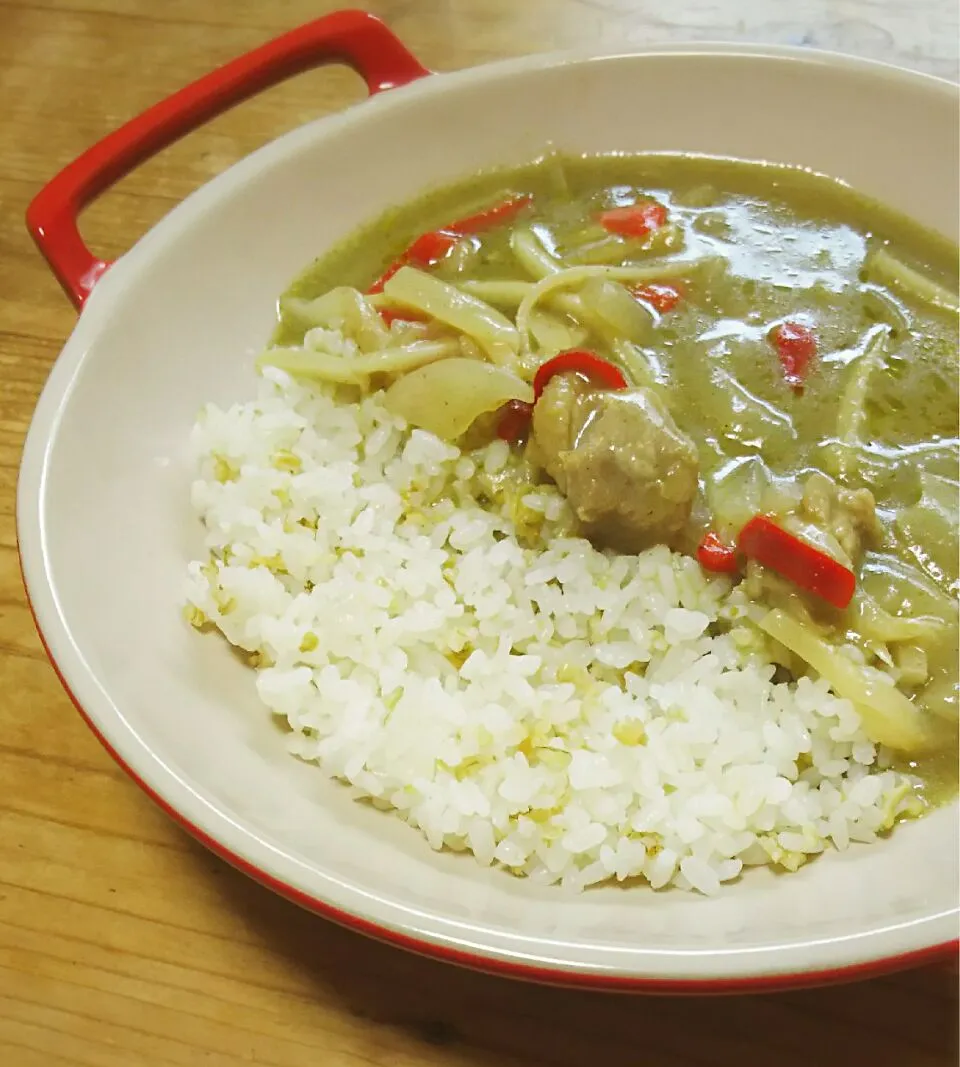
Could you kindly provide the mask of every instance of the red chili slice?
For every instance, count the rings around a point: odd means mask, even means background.
[[[678,286],[665,283],[654,283],[634,287],[631,291],[636,298],[650,305],[659,313],[665,313],[674,309],[682,298],[682,291]]]
[[[609,232],[628,237],[642,237],[663,226],[667,219],[667,209],[657,201],[650,200],[631,205],[612,209],[602,212],[599,217],[600,224]]]
[[[405,262],[420,266],[431,266],[436,264],[452,250],[460,238],[459,234],[444,229],[424,233],[414,241],[407,250],[403,258]]]
[[[817,596],[840,609],[847,608],[854,594],[856,581],[854,573],[827,554],[789,533],[766,516],[755,516],[741,530],[737,545],[742,553],[775,571],[799,587]]]
[[[620,368],[589,351],[576,349],[563,352],[548,360],[539,367],[534,378],[533,385],[535,400],[539,398],[548,382],[557,374],[574,373],[582,376],[597,384],[613,390],[625,389],[629,386]]]
[[[777,351],[786,381],[796,388],[801,388],[810,364],[817,351],[817,341],[815,333],[810,327],[796,321],[786,321],[774,327],[768,336]]]
[[[715,532],[710,531],[704,535],[697,549],[697,560],[704,569],[711,572],[729,574],[737,572],[739,568],[735,549],[723,543]]]
[[[405,265],[413,264],[419,267],[427,267],[435,264],[451,251],[459,239],[457,234],[443,230],[429,232],[418,237],[408,248],[367,290],[369,296],[382,292],[387,281]]]
[[[439,229],[422,234],[405,251],[367,290],[370,295],[381,293],[387,281],[404,265],[411,264],[421,268],[433,266],[445,257],[455,246],[460,238],[477,233],[508,221],[533,202],[532,194],[524,194],[507,198],[476,214],[465,217]],[[413,321],[424,321],[420,319],[382,310],[381,315],[388,324],[396,318],[409,318]]]
[[[421,267],[431,266],[440,261],[456,244],[459,239],[458,235],[444,231],[432,231],[417,238],[398,260],[389,267],[368,289],[368,295],[381,293],[387,281],[405,265],[412,264]],[[403,312],[380,308],[381,319],[388,325],[397,319],[413,321],[428,321],[415,312]]]
[[[533,404],[516,399],[507,402],[500,410],[500,416],[497,426],[497,435],[500,439],[513,443],[519,442],[528,434],[533,411]]]
[[[472,235],[502,224],[513,218],[533,202],[533,196],[528,193],[507,198],[480,212],[463,218],[443,227],[444,230],[461,236]]]

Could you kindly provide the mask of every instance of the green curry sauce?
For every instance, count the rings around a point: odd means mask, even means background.
[[[924,649],[937,692],[918,683],[914,697],[940,700],[946,719],[956,715],[958,551],[958,327],[954,304],[958,286],[956,245],[831,179],[794,168],[691,156],[651,155],[547,159],[519,169],[486,173],[388,211],[312,264],[284,295],[308,300],[344,284],[365,291],[416,237],[512,193],[530,193],[535,199],[522,220],[546,251],[562,264],[672,262],[683,298],[634,342],[630,361],[586,325],[588,347],[622,366],[629,380],[658,390],[680,428],[697,444],[703,493],[721,519],[727,506],[732,524],[759,471],[768,479],[794,480],[820,469],[849,489],[869,488],[875,499],[883,537],[862,560],[858,583],[889,614],[935,614],[948,626],[947,637]],[[467,256],[450,256],[429,269],[448,282],[533,280],[511,248],[507,224],[470,238]],[[643,238],[613,237],[596,223],[601,211],[634,202],[638,195],[653,197],[667,208],[670,225]],[[772,328],[784,321],[804,323],[816,333],[817,351],[799,390],[788,383],[769,339]],[[930,795],[940,799],[957,791],[955,733],[940,755],[920,766]],[[879,345],[871,374],[864,377],[856,443],[843,436],[844,413],[873,344]],[[305,327],[282,303],[276,344],[299,344]],[[933,297],[911,284],[917,276],[933,284]],[[891,275],[887,254],[903,272]]]

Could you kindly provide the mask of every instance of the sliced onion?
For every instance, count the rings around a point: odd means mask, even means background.
[[[542,354],[557,353],[565,350],[579,347],[585,343],[588,334],[582,327],[570,325],[551,313],[536,309],[530,315],[530,329]]]
[[[706,479],[706,495],[714,520],[714,525],[722,541],[735,541],[740,531],[753,516],[762,513],[761,500],[773,477],[763,460],[755,455],[731,460]]]
[[[858,355],[849,365],[846,382],[841,396],[837,419],[837,436],[839,443],[833,454],[832,459],[838,478],[845,480],[856,472],[856,452],[863,444],[862,433],[866,419],[866,403],[871,377],[884,366],[886,346],[890,331],[888,326],[881,324],[873,327],[864,335]]]
[[[513,323],[493,307],[432,275],[404,265],[384,284],[384,294],[402,306],[419,311],[468,335],[479,344],[494,362],[503,365],[510,365],[516,362],[519,339]]]
[[[284,298],[281,302],[281,311],[290,314],[301,323],[309,327],[319,326],[328,329],[338,330],[356,341],[361,352],[368,353],[387,347],[391,338],[381,317],[369,299],[355,289],[348,287],[337,287],[310,301],[294,297]]]
[[[926,711],[935,716],[940,720],[956,726],[960,720],[960,705],[958,705],[958,687],[954,676],[947,672],[936,675],[919,693],[917,699]]]
[[[650,311],[631,296],[621,283],[600,277],[587,279],[581,290],[582,298],[589,308],[604,319],[618,336],[634,343],[643,343],[651,338],[654,324]]]
[[[267,349],[257,360],[258,370],[269,365],[294,376],[334,383],[359,385],[365,387],[370,376],[400,374],[449,357],[461,347],[453,340],[415,342],[404,347],[386,348],[374,354],[347,356],[308,348],[274,347]]]
[[[891,614],[878,605],[874,599],[861,589],[854,601],[852,607],[855,629],[866,639],[883,643],[909,641],[924,643],[937,639],[949,626],[944,619],[928,615],[899,616]]]
[[[853,562],[843,549],[835,536],[829,531],[812,522],[804,520],[794,513],[779,514],[778,523],[796,538],[816,548],[848,569],[853,569]],[[779,509],[767,505],[758,510],[765,514],[777,514]]]
[[[532,287],[532,283],[512,280],[481,280],[467,279],[459,283],[459,288],[470,295],[497,307],[515,310]]]
[[[453,357],[425,366],[397,380],[384,394],[384,406],[414,426],[432,433],[444,440],[451,441],[461,436],[479,416],[497,409],[510,400],[520,400],[533,403],[533,388],[510,371],[482,361]]]
[[[511,232],[509,240],[511,250],[521,266],[535,279],[542,279],[563,270],[563,265],[544,245],[538,236],[529,227],[517,227]]]
[[[773,609],[759,622],[761,629],[804,661],[826,680],[837,695],[851,701],[860,715],[864,729],[870,740],[907,753],[921,751],[931,747],[932,739],[922,713],[907,696],[894,686],[883,682],[878,671],[856,665],[802,624],[781,610]]]
[[[642,265],[622,266],[587,265],[571,267],[547,274],[533,285],[518,307],[516,315],[516,327],[525,350],[529,352],[529,316],[534,307],[542,300],[555,298],[562,290],[579,287],[592,278],[598,278],[635,284],[651,281],[660,281],[675,278],[688,278],[705,270],[723,269],[724,262],[721,257],[705,257],[698,259],[668,258],[647,262]]]
[[[867,279],[893,288],[918,301],[944,310],[956,315],[960,310],[960,303],[955,292],[947,289],[925,275],[901,262],[883,248],[877,248],[868,255],[864,263],[862,273]]]

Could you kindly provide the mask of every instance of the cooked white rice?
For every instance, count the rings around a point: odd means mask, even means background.
[[[470,849],[479,863],[578,889],[615,877],[714,893],[747,865],[773,864],[792,870],[826,848],[871,841],[917,803],[910,779],[891,769],[862,731],[857,712],[819,680],[778,685],[761,636],[745,616],[744,602],[725,580],[708,579],[693,560],[658,547],[638,557],[608,555],[562,533],[569,518],[564,498],[550,487],[504,492],[510,452],[501,441],[469,456],[387,413],[375,395],[355,404],[267,369],[257,402],[204,410],[192,436],[199,469],[191,497],[205,528],[209,559],[190,563],[186,612],[196,626],[211,624],[252,657],[259,697],[290,726],[289,749],[419,828],[433,848]],[[539,526],[538,548],[523,547]]]

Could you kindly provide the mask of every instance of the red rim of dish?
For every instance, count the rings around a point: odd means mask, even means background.
[[[423,957],[435,959],[483,973],[546,985],[599,991],[681,995],[775,992],[863,980],[956,957],[960,951],[960,938],[899,954],[830,969],[732,978],[655,978],[610,974],[596,974],[500,959],[439,944],[382,926],[303,891],[275,877],[217,840],[190,820],[147,783],[117,752],[76,697],[52,652],[37,617],[28,589],[18,540],[18,560],[26,601],[44,651],[66,694],[90,730],[114,761],[150,799],[180,826],[214,854],[255,881],[293,903],[340,926]]]

